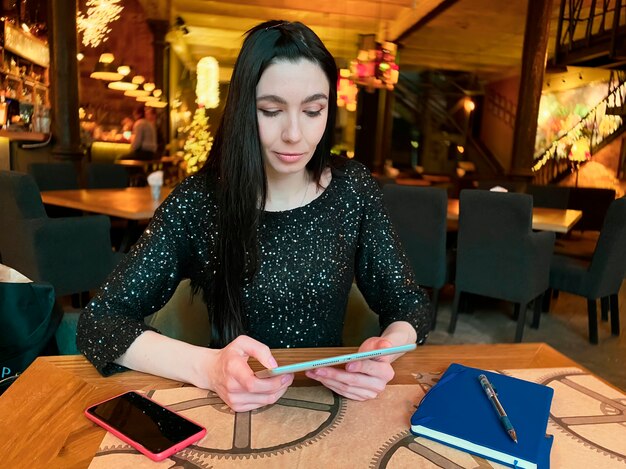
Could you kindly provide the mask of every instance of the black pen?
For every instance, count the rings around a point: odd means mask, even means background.
[[[485,375],[482,374],[478,376],[479,381],[489,400],[490,400],[494,407],[504,428],[515,443],[518,443],[516,432],[509,419],[506,412],[501,404],[493,387]]]

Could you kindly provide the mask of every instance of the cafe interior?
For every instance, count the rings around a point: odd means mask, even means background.
[[[506,346],[511,360],[529,353],[531,344],[564,355],[617,389],[626,390],[626,341],[619,328],[626,320],[626,197],[626,7],[621,1],[563,0],[340,0],[336,1],[274,0],[67,0],[1,0],[2,41],[0,65],[0,263],[35,282],[53,285],[58,321],[30,361],[41,364],[42,356],[80,360],[75,337],[78,314],[146,228],[159,205],[182,180],[198,171],[206,161],[228,97],[231,74],[246,31],[264,20],[300,21],[313,29],[334,56],[338,68],[337,95],[338,110],[333,154],[361,162],[372,172],[418,283],[426,289],[432,301],[431,329],[423,349],[433,356],[447,349],[472,357],[482,346]],[[189,282],[183,281],[168,304],[145,320],[165,334],[204,345],[211,330],[201,299],[191,296]],[[377,318],[354,285],[345,317],[344,346],[358,346],[365,337],[378,334]],[[130,159],[134,112],[140,106],[157,134],[157,148],[150,159]],[[464,360],[448,351],[435,360]],[[19,377],[0,400],[0,405],[20,383]],[[20,345],[3,336],[2,347]]]

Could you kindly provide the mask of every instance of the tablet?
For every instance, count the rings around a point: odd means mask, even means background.
[[[271,369],[266,369],[256,372],[255,375],[260,378],[264,378],[276,376],[288,373],[292,373],[309,370],[314,368],[332,366],[360,360],[369,359],[387,355],[407,352],[416,349],[416,343],[374,350],[370,351],[343,355],[321,359],[297,363],[285,366],[281,366]]]

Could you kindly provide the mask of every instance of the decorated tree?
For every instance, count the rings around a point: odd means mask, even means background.
[[[188,175],[196,173],[205,163],[213,142],[213,138],[209,130],[210,126],[203,106],[200,106],[195,112],[191,123],[182,130],[186,135],[186,139],[184,145],[184,163],[185,170]]]

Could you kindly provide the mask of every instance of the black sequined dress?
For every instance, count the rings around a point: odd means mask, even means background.
[[[244,303],[249,335],[273,348],[340,346],[345,311],[349,292],[354,279],[372,310],[379,314],[381,329],[398,320],[408,321],[416,328],[419,342],[425,339],[428,329],[429,303],[427,294],[413,282],[413,274],[384,209],[381,192],[367,169],[359,163],[348,160],[341,169],[333,169],[332,181],[320,196],[305,206],[282,212],[264,212],[259,228],[260,263],[258,272],[244,291]],[[160,207],[143,235],[80,316],[77,335],[78,347],[100,372],[106,375],[125,369],[113,363],[141,333],[151,328],[144,323],[144,318],[161,308],[171,296],[181,279],[204,277],[204,272],[211,267],[216,236],[214,215],[217,209],[211,194],[207,195],[203,176],[191,176],[182,182]]]

